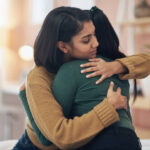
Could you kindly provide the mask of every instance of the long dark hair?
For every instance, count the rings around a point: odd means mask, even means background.
[[[98,49],[97,50],[97,54],[98,54],[105,57],[110,58],[112,60],[114,60],[118,58],[124,58],[125,56],[119,49],[119,39],[109,20],[102,10],[101,10],[95,6],[96,7],[92,7],[89,11],[89,13],[95,26],[95,31],[97,39],[99,43]],[[134,101],[135,101],[137,94],[136,80],[134,80]]]
[[[89,12],[96,29],[95,30],[96,36],[99,43],[98,50],[97,49],[97,54],[101,54],[100,55],[111,59],[114,60],[117,58],[122,58],[126,55],[119,51],[119,40],[116,33],[113,28],[109,20],[105,14],[104,15],[103,11],[96,7],[92,7]]]
[[[58,41],[69,42],[71,41],[72,37],[81,31],[83,27],[83,23],[86,22],[91,21],[90,15],[86,12],[80,9],[72,7],[60,7],[53,9],[46,17],[40,31],[35,41],[34,46],[34,60],[36,65],[45,67],[49,72],[56,73],[60,66],[62,65],[63,61],[63,52],[62,52],[58,49],[57,44]]]

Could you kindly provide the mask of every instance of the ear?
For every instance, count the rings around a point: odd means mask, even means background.
[[[62,41],[58,41],[57,43],[57,47],[64,53],[65,53],[65,54],[69,52],[69,49],[68,44]]]

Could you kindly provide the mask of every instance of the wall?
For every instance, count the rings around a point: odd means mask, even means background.
[[[10,20],[9,26],[5,29],[5,33],[0,29],[0,33],[4,35],[4,40],[0,40],[0,45],[6,46],[7,48],[6,52],[5,73],[5,77],[7,81],[17,81],[19,78],[22,71],[26,69],[31,67],[33,65],[33,61],[29,62],[26,62],[20,59],[18,55],[18,50],[22,45],[27,44],[33,46],[34,42],[34,41],[41,26],[42,25],[33,25],[31,22],[31,0],[12,0],[11,2],[10,0],[9,10],[9,14],[8,16]],[[95,4],[105,12],[115,29],[117,27],[117,23],[116,21],[118,13],[119,0],[95,0]],[[148,51],[145,47],[144,49],[144,44],[145,44],[149,43],[150,35],[150,34],[145,33],[143,34],[139,34],[135,36],[135,53],[143,52],[144,51]],[[127,49],[127,29],[126,27],[123,31],[122,37],[120,39],[121,46],[120,46],[122,51],[126,53]],[[69,0],[54,0],[54,7],[57,7],[63,5],[67,5],[71,4]]]

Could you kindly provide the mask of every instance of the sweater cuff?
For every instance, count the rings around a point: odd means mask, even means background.
[[[129,57],[128,59],[124,58],[121,59],[116,59],[116,61],[118,61],[124,66],[128,69],[128,73],[123,73],[119,74],[119,78],[123,80],[131,78],[134,78],[135,76],[135,70],[134,63],[131,62],[133,61],[130,61]]]
[[[119,116],[118,114],[112,105],[108,102],[107,98],[105,98],[100,104],[94,107],[94,111],[95,111],[100,121],[103,123],[104,127],[107,127],[111,125],[119,120]]]

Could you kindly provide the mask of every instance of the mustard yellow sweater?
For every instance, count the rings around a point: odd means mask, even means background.
[[[143,53],[139,54],[126,57],[121,59],[116,59],[127,68],[129,72],[128,74],[120,74],[120,79],[140,79],[145,77],[149,75],[150,73],[150,52],[148,53]]]
[[[43,150],[47,150],[68,149],[74,149],[78,147],[82,146],[87,143],[95,137],[97,133],[98,133],[106,127],[114,123],[119,120],[118,114],[117,113],[111,104],[108,103],[107,99],[106,99],[95,107],[88,113],[80,117],[76,117],[73,119],[68,119],[64,117],[63,112],[61,106],[57,103],[52,94],[51,87],[52,82],[54,78],[54,74],[49,73],[42,67],[36,67],[32,70],[31,70],[27,77],[26,90],[28,102],[31,112],[36,124],[45,137],[51,141],[55,144],[48,147],[41,145],[37,139],[30,123],[27,118],[27,131],[30,138],[33,143],[38,147]],[[121,79],[134,78],[142,78],[150,73],[150,56],[143,54],[139,55],[132,57],[134,56],[128,58],[118,59],[120,62],[128,68],[129,72],[128,74],[120,74]],[[143,75],[141,72],[142,69]]]

